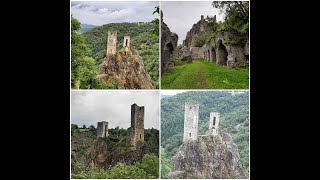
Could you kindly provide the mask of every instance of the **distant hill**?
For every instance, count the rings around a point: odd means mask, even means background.
[[[80,33],[84,33],[84,32],[88,31],[88,30],[93,28],[97,26],[89,24],[81,24],[81,29],[79,31]]]

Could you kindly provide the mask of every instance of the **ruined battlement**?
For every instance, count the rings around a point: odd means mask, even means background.
[[[144,106],[139,106],[135,103],[131,105],[131,126],[129,130],[130,130],[130,135],[129,140],[130,138],[130,143],[132,146],[136,146],[139,143],[144,142]]]
[[[97,125],[97,138],[101,138],[108,137],[108,122],[104,121],[100,122],[98,122]]]
[[[105,55],[109,56],[107,55],[112,55],[116,54],[116,49],[117,37],[117,33],[115,30],[114,32],[108,31],[108,35],[107,48],[107,54]]]
[[[218,112],[210,112],[209,128],[209,131],[210,135],[216,136],[218,133],[219,125],[220,113]]]
[[[184,125],[184,133],[183,142],[190,140],[195,140],[197,139],[198,127],[199,109],[199,105],[197,104],[192,104],[186,103],[185,106]]]

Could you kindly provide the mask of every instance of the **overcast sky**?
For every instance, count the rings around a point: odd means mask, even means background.
[[[163,21],[167,24],[171,31],[177,33],[179,37],[178,40],[178,44],[182,44],[183,40],[185,40],[186,35],[188,31],[192,28],[193,24],[195,24],[201,19],[201,15],[208,16],[206,15],[212,16],[217,15],[217,21],[223,21],[223,14],[220,14],[220,10],[215,8],[211,5],[213,1],[161,1],[161,8],[163,12]]]
[[[92,1],[71,1],[71,12],[73,17],[77,19],[83,24],[101,25],[110,23],[129,22],[149,22],[159,16],[152,14],[155,6],[159,6],[159,1]]]
[[[77,90],[71,92],[71,123],[76,124],[79,126],[85,125],[88,126],[93,125],[96,127],[98,121],[105,121],[109,122],[109,127],[114,129],[117,125],[121,128],[126,128],[130,127],[131,123],[131,105],[135,103],[139,106],[145,106],[145,119],[144,124],[146,129],[151,128],[159,129],[159,91],[151,90],[147,91],[143,90],[122,90],[100,91],[75,91]]]

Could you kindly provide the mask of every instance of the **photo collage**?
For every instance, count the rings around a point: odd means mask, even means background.
[[[249,19],[250,1],[124,1],[70,0],[70,114],[70,179],[250,179],[250,32]]]

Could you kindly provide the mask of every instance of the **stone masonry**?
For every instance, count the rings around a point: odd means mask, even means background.
[[[130,144],[135,147],[138,145],[136,144],[143,143],[144,141],[144,106],[139,106],[136,104],[132,104],[131,107],[131,127],[129,128],[130,134],[129,140],[130,138]]]
[[[184,125],[184,133],[183,142],[190,140],[195,140],[197,139],[198,127],[199,109],[199,105],[197,104],[187,104],[186,102],[185,106]]]
[[[97,138],[101,138],[108,137],[108,122],[104,121],[100,122],[98,122],[97,125]]]
[[[116,46],[117,38],[117,34],[116,30],[115,32],[108,31],[108,35],[107,48],[107,57],[108,55],[112,55],[116,54]]]
[[[219,123],[220,113],[218,112],[210,112],[209,130],[210,135],[216,136],[218,133]]]

